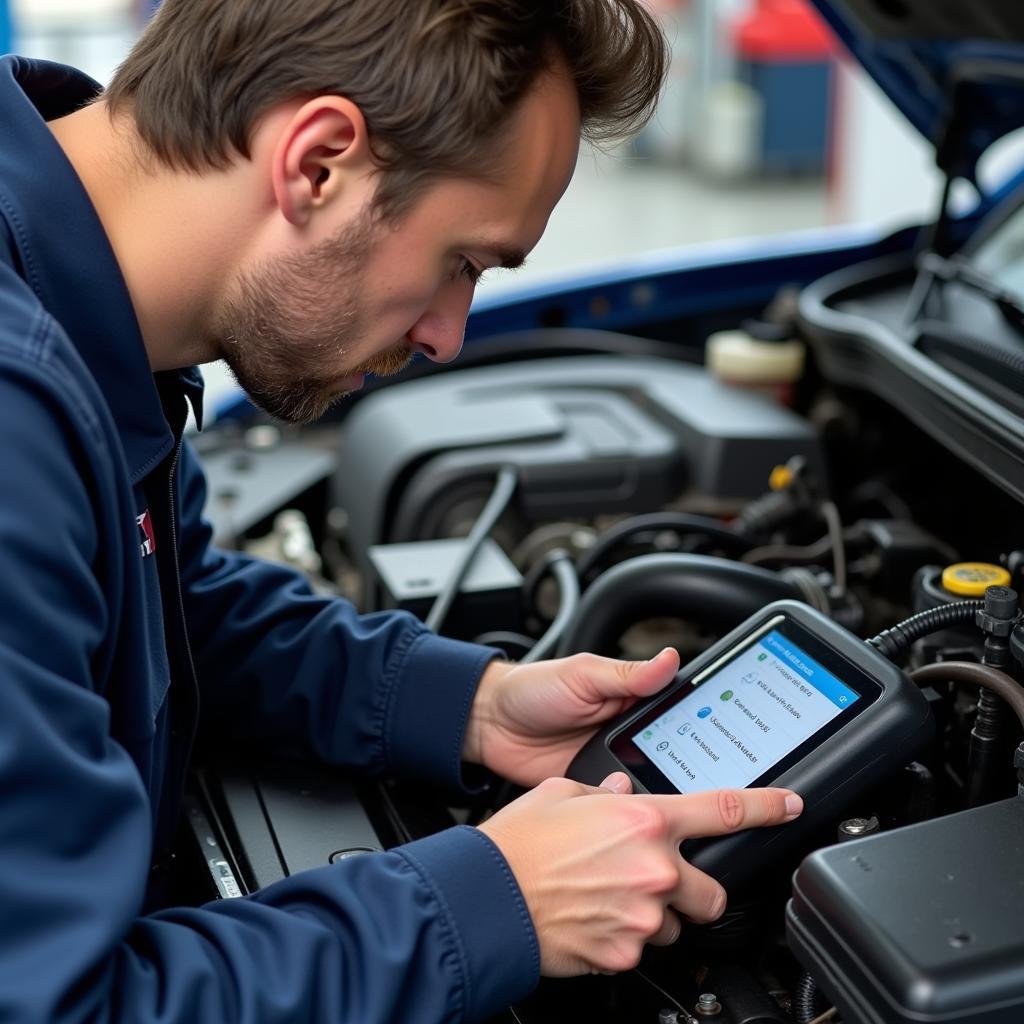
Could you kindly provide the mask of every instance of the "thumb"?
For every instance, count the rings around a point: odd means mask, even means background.
[[[599,698],[640,698],[652,695],[664,688],[674,677],[679,669],[679,656],[675,648],[667,647],[650,660],[633,662],[601,658],[591,663],[586,674],[589,686]]]
[[[611,773],[601,784],[601,788],[617,794],[628,794],[632,793],[632,783],[629,777],[626,773],[620,771]]]

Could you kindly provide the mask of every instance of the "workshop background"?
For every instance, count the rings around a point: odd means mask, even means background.
[[[665,24],[674,51],[671,79],[656,120],[639,139],[605,154],[583,149],[576,178],[526,267],[514,274],[494,271],[482,282],[479,294],[491,297],[543,277],[550,279],[617,264],[636,254],[680,246],[757,238],[851,224],[888,228],[931,219],[938,203],[941,181],[927,146],[865,73],[846,57],[837,41],[805,0],[647,0]],[[160,0],[0,0],[0,49],[71,63],[105,83]],[[213,401],[232,384],[213,367],[206,372]]]
[[[847,223],[898,224],[927,219],[934,213],[939,185],[928,148],[865,74],[845,59],[839,45],[805,0],[648,0],[666,26],[673,50],[672,77],[655,123],[634,143],[603,155],[584,150],[575,181],[553,218],[548,232],[522,272],[493,276],[482,288],[506,288],[532,276],[596,264],[655,249],[732,238],[761,236]],[[74,64],[105,83],[159,0],[0,0],[0,49]]]

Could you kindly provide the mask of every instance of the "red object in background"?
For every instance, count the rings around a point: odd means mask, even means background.
[[[737,55],[742,59],[757,61],[825,61],[834,53],[836,48],[835,40],[826,24],[812,7],[803,0],[757,0],[755,8],[751,13],[738,20],[734,28],[734,44]]]

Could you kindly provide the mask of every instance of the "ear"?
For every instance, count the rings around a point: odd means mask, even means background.
[[[289,223],[300,227],[306,225],[316,210],[336,199],[344,192],[346,183],[366,176],[373,166],[366,123],[358,106],[343,97],[321,96],[304,103],[287,122],[278,139],[272,156],[272,175],[274,195],[278,206]]]

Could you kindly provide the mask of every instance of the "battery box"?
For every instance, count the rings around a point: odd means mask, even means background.
[[[822,850],[810,855],[795,873],[793,897],[787,909],[787,934],[792,950],[839,1010],[844,1024],[1020,1024],[1024,1019],[1024,798],[1015,798]]]
[[[368,550],[368,559],[372,569],[369,605],[372,609],[403,609],[425,620],[434,602],[456,570],[468,543],[464,538],[373,546]],[[453,603],[445,624],[444,635],[457,639],[471,640],[478,635],[493,629],[515,630],[520,628],[520,612],[522,576],[494,540],[486,537],[471,565]]]

